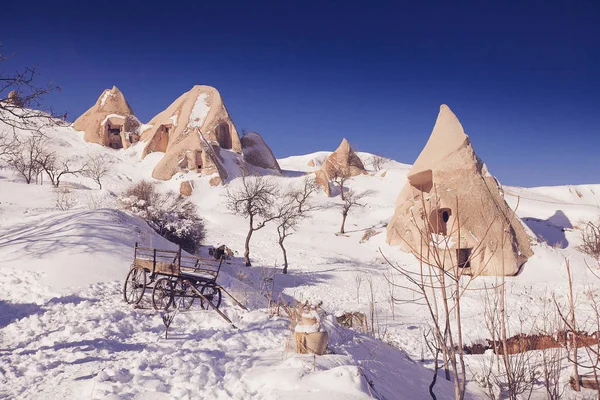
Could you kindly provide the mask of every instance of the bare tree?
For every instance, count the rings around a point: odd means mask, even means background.
[[[575,318],[575,303],[573,295],[573,280],[568,260],[566,264],[568,278],[569,296],[568,312],[564,311],[563,306],[559,304],[555,297],[553,300],[566,332],[565,343],[567,350],[567,358],[573,365],[573,376],[570,383],[574,391],[580,391],[581,387],[592,388],[596,389],[598,398],[600,398],[600,302],[598,298],[597,290],[590,288],[584,292],[591,317],[581,322]],[[595,277],[600,279],[596,269],[586,264],[589,270]],[[590,371],[592,374],[581,374],[579,368]],[[569,348],[572,348],[572,356]]]
[[[39,158],[39,163],[42,170],[46,172],[53,186],[59,187],[61,178],[66,175],[78,175],[83,173],[87,167],[86,165],[80,166],[76,166],[74,160],[70,159],[62,159],[54,152],[46,152]]]
[[[106,158],[101,155],[95,155],[89,157],[85,168],[82,172],[84,176],[90,178],[99,185],[99,189],[102,189],[102,179],[109,173],[109,167]]]
[[[247,237],[246,235],[244,257],[246,266],[251,266],[250,257],[250,244],[251,238],[254,232],[263,228],[269,222],[276,218],[272,207],[279,192],[277,185],[269,178],[263,176],[251,177],[245,172],[242,177],[241,187],[233,189],[228,187],[225,195],[227,207],[229,211],[242,216],[247,219],[249,223]]]
[[[18,150],[19,146],[19,142],[15,134],[10,135],[8,131],[1,130],[0,133],[0,160],[6,160],[12,158]]]
[[[30,184],[35,177],[42,171],[40,161],[45,155],[46,142],[44,137],[39,134],[34,134],[28,138],[24,143],[18,142],[18,146],[22,149],[20,151],[16,150],[11,154],[9,155],[8,162],[9,167],[15,171],[19,175],[24,178],[26,183]]]
[[[390,160],[386,158],[378,155],[372,155],[369,159],[370,163],[374,171],[380,171],[384,167],[387,162]]]
[[[426,217],[436,210],[429,210],[422,194],[420,195],[422,212],[412,216],[411,220],[420,238],[415,247],[405,240],[405,242],[420,263],[417,271],[412,271],[403,266],[391,262],[382,254],[387,263],[401,275],[402,282],[395,283],[388,279],[388,283],[408,290],[414,295],[409,299],[395,299],[398,303],[409,302],[426,306],[432,330],[432,338],[425,334],[425,339],[434,359],[435,375],[429,388],[430,395],[435,398],[433,390],[437,379],[437,371],[439,367],[438,358],[441,354],[446,379],[451,381],[450,372],[452,374],[456,400],[463,399],[465,394],[466,372],[462,337],[461,300],[463,295],[468,289],[474,277],[461,267],[480,254],[481,250],[480,246],[474,247],[466,263],[461,263],[458,259],[453,257],[451,237],[461,238],[461,232],[458,200],[456,206],[456,216],[444,240],[440,240],[430,220]],[[494,221],[492,221],[480,243],[484,243],[488,232]],[[456,248],[461,248],[459,242]]]
[[[347,217],[349,213],[352,208],[360,207],[364,207],[367,205],[360,201],[369,193],[365,192],[356,192],[352,189],[349,189],[343,197],[343,202],[340,206],[342,213],[342,222],[339,234],[345,234],[345,224]]]
[[[329,178],[331,182],[339,188],[340,192],[341,199],[344,200],[345,196],[345,188],[346,183],[349,178],[349,176],[345,174],[341,171],[336,169],[335,171],[334,169],[333,175]]]
[[[17,129],[38,132],[44,126],[57,124],[56,115],[50,110],[41,110],[45,96],[60,89],[51,83],[40,86],[34,81],[38,74],[38,66],[31,66],[12,73],[7,73],[5,68],[0,67],[0,121],[7,125],[15,133]],[[6,54],[2,52],[0,47],[0,65],[6,65],[7,61],[14,57],[14,54]],[[0,133],[0,141],[10,136],[6,130]]]
[[[295,200],[297,204],[299,212],[304,212],[305,206],[309,205],[311,210],[315,210],[314,206],[309,204],[308,200],[313,194],[317,192],[318,186],[314,178],[308,176],[302,181],[302,185],[299,189],[292,191],[291,195]]]
[[[304,179],[301,189],[293,189],[284,193],[276,204],[274,209],[275,221],[277,225],[278,243],[282,250],[284,263],[283,273],[287,275],[288,265],[287,252],[284,243],[285,239],[295,232],[300,221],[308,217],[310,212],[316,208],[309,203],[309,198],[316,190],[316,186],[313,179],[308,177]]]

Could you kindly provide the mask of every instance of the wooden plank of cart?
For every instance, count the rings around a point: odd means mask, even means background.
[[[189,309],[195,301],[199,301],[202,308],[207,310],[211,308],[227,321],[233,323],[220,309],[222,293],[227,294],[237,305],[246,310],[244,306],[238,301],[224,288],[216,283],[224,257],[217,259],[182,255],[182,250],[162,250],[154,248],[140,247],[136,243],[134,249],[134,259],[130,270],[126,278],[123,289],[124,300],[129,304],[138,305],[146,292],[151,292],[152,305],[156,310]]]

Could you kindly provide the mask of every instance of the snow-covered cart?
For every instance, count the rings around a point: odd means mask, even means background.
[[[168,310],[174,308],[189,309],[197,299],[203,309],[211,308],[217,311],[222,317],[231,322],[227,316],[218,309],[221,303],[222,292],[228,294],[241,308],[246,308],[234,298],[221,286],[216,283],[216,281],[224,258],[216,259],[182,255],[181,248],[177,251],[140,247],[136,243],[134,249],[134,260],[123,287],[124,300],[129,304],[136,305],[140,303],[146,291],[151,291],[152,306],[157,310]]]

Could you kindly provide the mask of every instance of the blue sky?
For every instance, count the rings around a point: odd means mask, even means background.
[[[441,103],[448,104],[461,121],[478,154],[503,184],[526,186],[600,183],[599,153],[600,147],[600,3],[592,0],[565,1],[447,2],[364,2],[286,2],[179,1],[156,4],[148,2],[33,2],[13,2],[2,6],[0,37],[4,53],[16,53],[16,57],[0,67],[5,71],[36,63],[42,72],[40,84],[51,79],[63,89],[47,99],[50,106],[74,119],[92,105],[106,87],[119,86],[141,120],[147,121],[196,83],[217,86],[238,128],[259,131],[278,157],[335,149],[344,136],[360,150],[384,155],[405,163],[412,163],[428,139]]]

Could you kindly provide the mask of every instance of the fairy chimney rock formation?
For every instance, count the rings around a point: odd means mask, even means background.
[[[111,89],[106,89],[98,99],[96,103],[75,121],[73,125],[74,129],[84,132],[84,140],[88,142],[94,143],[118,149],[119,148],[127,147],[135,140],[127,135],[124,128],[126,118],[134,113],[121,91],[115,86]]]
[[[164,156],[154,169],[152,176],[157,179],[168,180],[176,173],[191,170],[196,170],[207,175],[219,172],[222,181],[228,177],[222,174],[224,170],[219,153],[220,149],[230,150],[236,153],[242,154],[242,146],[236,129],[218,92],[214,87],[197,85],[174,101],[168,108],[154,117],[148,124],[149,128],[142,132],[140,139],[146,143],[142,157],[151,152],[165,152]]]
[[[250,132],[241,137],[241,143],[243,150],[244,161],[254,166],[266,169],[274,170],[281,173],[281,169],[276,159],[271,150],[262,137],[257,132]]]
[[[330,178],[338,176],[349,177],[366,174],[365,168],[362,162],[352,149],[348,141],[344,138],[339,146],[326,160],[320,169]]]
[[[327,158],[318,171],[316,171],[316,180],[317,184],[321,185],[327,195],[330,195],[329,181],[333,180],[340,177],[346,178],[368,173],[367,172],[362,162],[352,149],[348,141],[344,138],[338,148]]]
[[[498,183],[474,151],[470,141],[458,119],[448,106],[442,104],[436,123],[429,139],[407,176],[408,181],[398,197],[395,212],[387,228],[387,240],[389,244],[401,246],[404,250],[419,249],[421,244],[426,248],[433,245],[445,254],[446,268],[453,268],[457,266],[472,275],[514,275],[532,254],[530,239],[517,216],[504,200]]]

